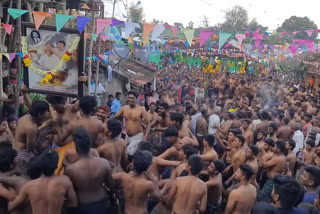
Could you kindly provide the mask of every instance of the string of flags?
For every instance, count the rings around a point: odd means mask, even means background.
[[[21,53],[0,53],[0,61],[2,60],[2,56],[6,57],[10,63],[14,60],[17,55],[20,56],[21,59],[23,59],[23,54]]]

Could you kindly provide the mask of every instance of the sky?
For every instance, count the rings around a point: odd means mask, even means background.
[[[288,18],[294,15],[303,17],[306,16],[308,17],[317,24],[318,28],[320,28],[320,0],[241,0],[140,0],[145,14],[145,18],[148,23],[155,19],[170,23],[179,22],[187,26],[190,21],[194,22],[195,27],[204,26],[202,21],[205,14],[209,19],[209,26],[212,26],[224,20],[224,12],[236,5],[242,6],[248,11],[249,19],[256,18],[259,24],[266,26],[271,30],[275,30]],[[112,11],[112,0],[103,0],[106,4],[106,15],[111,17]],[[116,17],[121,18],[121,14],[125,12],[124,8],[119,2],[115,9],[115,13]],[[136,4],[139,0],[127,0]]]

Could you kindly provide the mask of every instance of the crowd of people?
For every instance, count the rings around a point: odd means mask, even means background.
[[[303,80],[294,82],[276,74],[270,75],[233,74],[221,71],[216,74],[206,74],[198,68],[190,68],[182,64],[167,66],[157,72],[157,90],[152,90],[148,84],[139,92],[132,90],[127,94],[127,104],[120,103],[121,93],[110,96],[107,102],[98,107],[96,96],[83,96],[69,104],[66,97],[55,95],[47,95],[44,100],[31,99],[26,88],[22,86],[22,95],[28,112],[17,120],[11,113],[1,114],[0,129],[0,213],[26,213],[40,214],[51,213],[90,214],[122,213],[129,214],[193,214],[198,213],[215,214],[224,213],[228,214],[271,213],[291,214],[319,213],[320,207],[320,131],[320,102],[319,91],[305,84]],[[6,103],[13,101],[9,99],[2,99]]]

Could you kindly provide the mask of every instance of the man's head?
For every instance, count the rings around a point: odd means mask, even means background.
[[[148,169],[152,163],[152,154],[148,151],[136,151],[133,157],[133,161],[134,171],[139,175],[148,170]]]
[[[215,160],[208,166],[207,171],[208,173],[212,175],[213,174],[218,174],[222,172],[224,170],[225,166],[224,162],[220,160]]]
[[[272,122],[273,123],[270,123],[268,130],[269,134],[272,135],[276,133],[278,129],[278,125],[277,124]]]
[[[306,150],[311,151],[312,151],[312,150],[315,146],[315,141],[313,140],[307,140],[306,145]]]
[[[169,108],[169,114],[175,113],[176,112],[175,109],[175,105],[170,105]]]
[[[273,179],[274,185],[272,193],[272,200],[275,205],[280,207],[282,208],[289,209],[294,207],[299,199],[302,191],[301,187],[297,180],[292,177],[288,176],[278,175]]]
[[[208,145],[209,147],[213,147],[215,140],[215,139],[214,135],[210,134],[206,134],[208,135],[205,135],[204,139],[203,143],[204,141],[204,145]]]
[[[96,110],[97,105],[97,101],[96,97],[92,96],[82,96],[84,97],[80,97],[79,102],[80,100],[80,108],[84,115],[91,116]]]
[[[164,103],[160,103],[158,108],[158,112],[160,116],[165,116],[167,111],[168,111],[169,107],[169,105],[168,104],[163,102]]]
[[[58,165],[59,157],[58,153],[52,150],[48,149],[42,152],[42,153],[29,163],[28,170],[28,175],[33,179],[35,179],[43,175],[47,177],[54,175],[54,173]]]
[[[302,173],[300,180],[301,178],[301,183],[306,187],[313,187],[315,190],[320,184],[320,167],[312,165],[305,167],[303,174]]]
[[[4,173],[5,172],[12,170],[14,167],[14,160],[17,154],[17,153],[14,149],[10,148],[8,148],[0,151],[0,172]]]
[[[176,127],[182,126],[184,119],[184,118],[183,114],[179,113],[173,113],[171,114],[170,115],[170,125]]]
[[[293,139],[289,139],[286,143],[286,150],[287,150],[290,151],[288,150],[293,151],[296,145],[295,141]]]
[[[251,122],[251,121],[247,119],[243,119],[241,124],[242,124],[243,129],[246,130],[247,130],[247,129],[249,126]]]
[[[196,151],[192,145],[184,145],[183,147],[182,145],[181,155],[183,159],[188,160],[191,155],[196,154]]]
[[[49,110],[49,106],[47,102],[38,100],[33,102],[31,107],[30,114],[34,119],[39,120],[45,120],[50,117]]]
[[[148,151],[152,153],[153,148],[151,143],[147,141],[141,141],[139,144],[139,150],[142,151]]]
[[[129,91],[128,94],[128,105],[132,107],[133,107],[135,106],[137,102],[138,94],[137,92],[132,90],[133,91]]]
[[[116,99],[120,100],[121,98],[121,94],[122,96],[121,92],[116,92],[115,96],[116,98]]]
[[[254,174],[254,170],[253,169],[250,165],[246,164],[241,164],[237,170],[235,174],[235,179],[240,181],[243,180],[247,182],[249,181]]]
[[[6,131],[8,127],[8,125],[7,121],[5,117],[0,117],[0,133],[2,133]]]
[[[112,94],[109,94],[108,97],[108,101],[113,101],[114,97]]]
[[[187,169],[191,175],[197,175],[202,171],[203,165],[203,161],[201,157],[195,154],[193,155],[191,155],[188,160],[188,164]]]
[[[235,147],[242,147],[243,146],[245,142],[245,138],[241,135],[236,135],[235,139],[233,143]]]
[[[111,119],[107,121],[108,122],[103,124],[104,134],[109,137],[109,138],[114,139],[119,136],[122,130],[122,125],[120,121],[113,119]]]
[[[172,145],[176,143],[178,139],[179,135],[179,133],[177,129],[178,128],[173,127],[169,127],[164,131],[164,135],[168,142]]]
[[[57,45],[59,50],[65,50],[66,44],[66,42],[62,40],[60,40]]]
[[[228,141],[231,142],[235,140],[236,135],[242,135],[242,131],[238,128],[233,128],[235,129],[231,129],[229,132],[228,137]]]
[[[66,101],[67,98],[63,96],[53,95],[47,95],[46,99],[49,104],[53,107],[53,109],[59,113],[63,113],[65,109],[65,105]]]
[[[150,112],[154,113],[156,109],[156,104],[154,103],[150,103],[149,108]]]
[[[91,137],[87,131],[86,129],[79,127],[81,128],[77,128],[73,131],[72,136],[73,140],[75,144],[77,153],[80,155],[89,155],[89,153],[91,146],[92,141]]]
[[[255,145],[251,145],[246,151],[246,155],[247,159],[252,159],[256,157],[259,153],[260,152],[259,147]]]
[[[263,140],[267,137],[268,133],[267,132],[263,130],[259,130],[257,133],[257,139],[258,141]]]
[[[15,131],[16,130],[17,122],[17,118],[13,115],[12,115],[7,118],[7,122],[11,131]]]
[[[281,141],[277,141],[275,144],[274,153],[279,154],[285,154],[286,152],[286,148],[285,143]]]
[[[99,106],[97,112],[95,114],[99,120],[102,120],[100,121],[104,122],[108,116],[110,112],[110,107],[107,105],[103,104]]]

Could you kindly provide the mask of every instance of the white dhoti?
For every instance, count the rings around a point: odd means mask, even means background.
[[[139,144],[143,139],[144,136],[142,132],[140,133],[139,133],[131,137],[127,136],[128,138],[128,142],[129,144],[127,148],[127,153],[132,156],[134,155],[134,154],[138,149]]]

